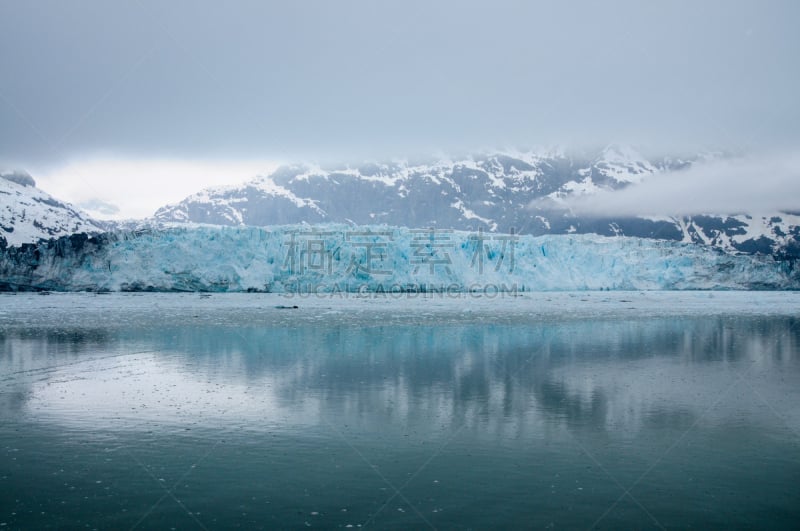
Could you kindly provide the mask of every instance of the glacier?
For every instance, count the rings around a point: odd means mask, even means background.
[[[488,295],[509,292],[579,290],[796,289],[800,288],[800,276],[792,262],[774,260],[770,256],[736,255],[694,244],[637,238],[590,235],[556,235],[538,236],[430,229],[397,228],[379,225],[359,226],[326,224],[261,227],[181,226],[147,230],[111,232],[95,235],[79,234],[6,249],[0,256],[0,289],[7,291],[173,291],[318,293],[482,292]]]

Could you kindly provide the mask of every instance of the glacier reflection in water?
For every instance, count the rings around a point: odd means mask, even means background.
[[[506,323],[400,323],[351,326],[335,321],[204,326],[188,323],[139,326],[134,320],[118,326],[8,327],[0,338],[0,522],[13,527],[225,527],[338,527],[368,525],[380,527],[680,527],[791,527],[800,515],[800,328],[794,316],[713,316],[555,320]]]

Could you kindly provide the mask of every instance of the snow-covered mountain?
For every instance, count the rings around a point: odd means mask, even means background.
[[[159,222],[189,222],[237,226],[264,226],[280,224],[336,222],[360,225],[382,223],[395,226],[428,227],[537,235],[552,234],[589,233],[610,236],[621,235],[661,239],[708,245],[728,251],[769,254],[779,257],[800,258],[800,215],[786,213],[721,215],[653,218],[635,217],[599,218],[577,217],[563,207],[566,198],[609,190],[615,190],[637,183],[658,172],[680,170],[708,157],[704,155],[686,159],[664,158],[649,160],[631,147],[613,145],[593,153],[574,154],[561,150],[495,152],[466,157],[418,161],[400,161],[335,166],[289,165],[239,186],[207,189],[158,210],[154,219]]]
[[[23,173],[4,174],[0,181],[0,248],[82,232],[134,231],[188,224],[204,224],[238,226],[269,226],[299,223],[346,223],[354,225],[382,224],[415,228],[433,227],[459,230],[538,235],[555,234],[588,234],[650,238],[705,245],[730,252],[769,254],[780,259],[800,259],[800,213],[783,212],[723,215],[713,213],[688,217],[628,217],[600,218],[574,215],[567,207],[569,198],[632,186],[660,172],[677,171],[719,155],[704,155],[687,158],[647,158],[630,147],[613,145],[594,152],[577,154],[557,149],[493,152],[469,156],[413,161],[407,160],[326,167],[299,164],[281,167],[270,175],[260,176],[245,184],[204,190],[176,204],[160,208],[152,219],[117,222],[98,221],[36,188],[32,177]]]
[[[15,246],[25,243],[34,243],[41,239],[56,238],[77,233],[96,233],[104,230],[87,215],[68,204],[58,200],[36,187],[34,179],[25,172],[18,172],[0,173],[0,249],[9,246]]]

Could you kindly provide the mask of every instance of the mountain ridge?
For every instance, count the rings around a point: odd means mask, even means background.
[[[352,225],[381,225],[538,235],[587,234],[649,238],[701,244],[732,253],[767,254],[782,260],[800,259],[800,212],[709,214],[689,216],[578,216],[569,209],[570,200],[633,186],[660,173],[683,171],[695,164],[727,156],[716,152],[682,157],[645,157],[629,146],[613,144],[591,152],[571,153],[564,149],[486,151],[473,155],[335,165],[299,164],[284,165],[267,175],[260,175],[244,183],[203,189],[178,202],[159,208],[152,217],[140,220],[100,221],[36,188],[34,179],[24,172],[0,173],[0,247],[13,246],[82,232],[93,233],[190,224],[233,226],[269,226],[295,224],[344,223]]]
[[[633,186],[659,173],[680,171],[723,154],[701,154],[684,158],[663,157],[647,158],[628,146],[612,145],[593,153],[571,154],[563,150],[491,152],[453,159],[445,157],[420,163],[405,160],[334,166],[299,164],[281,166],[269,175],[259,176],[243,184],[202,190],[178,203],[161,207],[152,218],[157,222],[194,223],[234,226],[262,226],[298,223],[349,223],[360,225],[383,223],[394,226],[425,227],[541,235],[550,234],[593,233],[607,236],[622,235],[705,244],[730,252],[770,254],[782,258],[800,258],[800,215],[785,212],[720,214],[713,213],[691,216],[648,216],[606,217],[574,215],[568,208],[568,199]]]

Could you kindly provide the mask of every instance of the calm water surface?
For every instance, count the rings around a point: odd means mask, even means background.
[[[753,315],[715,311],[709,315],[613,316],[549,319],[390,321],[386,308],[353,324],[345,317],[289,320],[279,317],[240,322],[202,320],[214,307],[209,304],[186,319],[148,319],[132,314],[50,324],[40,311],[31,321],[7,319],[0,331],[0,525],[7,529],[58,528],[144,529],[159,528],[474,528],[614,529],[627,528],[797,528],[800,517],[800,319],[792,315]]]

